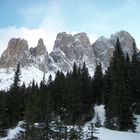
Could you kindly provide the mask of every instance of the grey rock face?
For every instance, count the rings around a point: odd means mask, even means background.
[[[7,49],[5,50],[0,59],[0,68],[3,68],[16,67],[19,61],[22,67],[34,66],[45,72],[49,71],[48,70],[48,60],[49,58],[48,53],[42,39],[39,40],[38,43],[37,47],[28,49],[28,44],[26,40],[22,39],[16,39],[14,38],[9,41]]]
[[[17,65],[17,63],[21,61],[21,65],[24,66],[28,65],[28,60],[27,58],[29,54],[28,51],[28,45],[26,40],[22,39],[18,38],[20,39],[16,39],[14,38],[9,41],[7,49],[4,51],[0,59],[0,68],[4,68],[13,67]]]
[[[113,56],[113,52],[115,48],[115,45],[118,37],[123,51],[125,54],[128,53],[131,59],[133,52],[133,42],[135,42],[134,38],[127,32],[125,31],[120,31],[113,35],[108,39],[104,37],[100,37],[100,38],[96,40],[96,42],[92,44],[92,45],[96,58],[100,60],[100,61],[104,66],[105,67],[107,68],[108,67],[112,56]]]
[[[121,46],[122,46],[123,51],[125,54],[128,53],[130,57],[130,59],[133,53],[133,44],[135,41],[135,39],[127,32],[122,30],[122,31],[115,33],[115,35],[111,35],[110,40],[113,45],[115,45],[115,43],[117,39],[117,36],[119,38]]]
[[[95,55],[97,59],[100,59],[99,63],[100,61],[106,68],[108,66],[111,59],[112,54],[113,56],[114,47],[108,39],[104,37],[100,37],[97,41],[96,39],[96,42],[92,45]]]
[[[86,62],[89,69],[93,69],[95,66],[95,55],[94,55],[92,47],[90,46],[90,42],[88,38],[86,33],[80,33],[73,35],[73,36],[64,32],[58,34],[56,39],[52,53],[50,54],[52,57],[54,61],[58,68],[64,71],[68,71],[68,70],[72,69],[73,63],[76,62],[78,66],[79,65],[82,65],[83,62]]]
[[[117,38],[118,37],[120,41],[120,43],[124,52],[129,54],[131,58],[133,51],[133,45],[134,39],[128,32],[124,31],[120,31],[113,35],[108,39],[104,37],[103,36],[98,39],[91,45],[86,33],[79,33],[74,35],[68,34],[65,32],[59,33],[56,38],[54,45],[53,50],[50,55],[48,53],[42,39],[39,39],[37,46],[34,48],[28,48],[28,44],[26,40],[22,39],[16,39],[14,38],[9,41],[7,49],[5,50],[0,59],[0,68],[16,67],[14,66],[16,66],[19,61],[21,65],[23,67],[33,66],[43,71],[44,72],[61,70],[64,72],[68,72],[66,71],[72,70],[73,64],[75,62],[80,66],[85,62],[88,68],[91,75],[94,73],[95,68],[97,64],[101,63],[104,69],[108,67],[114,50]]]
[[[47,72],[49,68],[48,69],[49,61],[49,56],[45,45],[44,44],[43,39],[39,39],[37,47],[33,48],[30,49],[30,55],[31,53],[30,60],[31,61],[33,62],[31,63],[32,65],[37,67],[41,70],[45,72]]]

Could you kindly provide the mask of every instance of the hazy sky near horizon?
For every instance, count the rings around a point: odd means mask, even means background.
[[[28,40],[29,46],[34,47],[36,46],[39,38],[43,38],[48,51],[51,52],[57,33],[65,31],[73,34],[79,32],[86,32],[90,39],[92,44],[98,37],[102,36],[109,37],[111,34],[121,30],[126,30],[135,38],[138,45],[140,44],[140,33],[139,29],[140,21],[140,0],[0,0],[0,49],[1,47],[0,55],[6,47],[8,42],[10,38],[15,37],[19,37]]]

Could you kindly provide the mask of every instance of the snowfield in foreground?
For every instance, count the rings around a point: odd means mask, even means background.
[[[19,122],[17,126],[15,128],[11,129],[8,130],[8,134],[7,137],[1,138],[0,139],[1,140],[11,140],[15,138],[19,132],[23,132],[26,131],[22,128],[20,127],[25,123],[22,121],[20,122]]]
[[[137,120],[137,130],[136,128],[137,133],[127,132],[118,131],[107,129],[103,127],[99,128],[97,128],[97,134],[94,135],[96,136],[101,140],[140,140],[140,115],[135,115],[135,116]],[[87,131],[89,126],[90,126],[90,123],[92,122],[93,124],[96,120],[97,116],[98,115],[101,121],[102,126],[103,125],[105,120],[105,114],[104,105],[99,105],[101,106],[96,106],[94,107],[95,111],[95,116],[92,120],[91,122],[89,122],[85,125],[84,130],[85,131]]]
[[[100,128],[98,129],[99,131],[98,130],[99,133],[95,135],[99,138],[101,139],[99,140],[140,140],[140,133],[135,133],[127,132],[123,132],[111,130],[104,128]]]
[[[102,128],[95,128],[97,129],[97,133],[94,135],[96,136],[101,140],[140,140],[140,115],[135,115],[135,116],[137,119],[137,125],[138,123],[137,130],[136,128],[137,133],[127,132],[123,132],[111,130],[101,127]],[[105,113],[104,106],[102,105],[99,106],[95,106],[95,117],[83,127],[84,132],[88,131],[88,126],[89,128],[90,124],[95,122],[97,117],[97,113],[100,119],[102,124],[104,123],[105,119]],[[19,124],[13,129],[9,129],[8,136],[4,138],[0,138],[0,140],[13,140],[20,131],[24,132],[25,131],[24,129],[20,127],[24,122],[19,122]],[[84,140],[84,138],[82,139]]]

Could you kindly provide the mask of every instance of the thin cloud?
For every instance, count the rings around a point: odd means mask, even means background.
[[[45,5],[32,6],[27,8],[21,9],[20,13],[23,18],[22,23],[23,21],[23,25],[27,25],[26,24],[30,25],[34,24],[34,25],[39,27],[32,29],[25,27],[19,27],[19,28],[12,26],[5,28],[1,28],[0,31],[0,47],[1,49],[0,56],[5,49],[6,49],[8,41],[13,37],[20,38],[18,37],[26,39],[28,41],[29,47],[35,47],[37,44],[39,38],[43,38],[44,42],[49,53],[52,51],[55,39],[58,32],[61,32],[65,30],[66,28],[65,24],[64,19],[62,16],[61,9],[61,4],[57,1],[55,2],[50,2],[48,6],[45,7]]]
[[[41,29],[29,29],[25,27],[15,28],[17,27],[8,27],[6,28],[1,28],[0,31],[0,37],[1,35],[0,42],[0,49],[1,47],[0,55],[1,55],[3,51],[7,48],[8,41],[12,38],[22,38],[27,40],[29,45],[29,47],[33,47],[37,46],[37,43],[39,38],[43,38],[43,39],[48,51],[50,52],[51,50],[52,49],[47,46],[51,45],[51,43],[47,38],[47,32],[46,34],[45,30]]]

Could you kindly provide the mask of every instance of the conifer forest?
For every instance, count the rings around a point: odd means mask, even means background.
[[[123,131],[128,131],[135,132],[136,125],[134,115],[132,114],[140,114],[140,56],[139,52],[136,47],[135,42],[133,44],[133,54],[131,59],[128,54],[124,54],[120,44],[119,39],[117,39],[116,45],[110,63],[108,67],[104,72],[102,69],[102,63],[97,64],[93,77],[90,76],[87,68],[85,62],[81,66],[77,66],[75,62],[73,65],[73,70],[63,74],[62,70],[57,72],[54,80],[53,80],[51,74],[46,82],[45,73],[40,83],[37,83],[33,80],[31,84],[27,86],[24,82],[21,86],[20,77],[21,72],[20,69],[20,61],[18,64],[15,73],[13,83],[7,91],[0,91],[0,137],[3,137],[7,135],[7,129],[14,127],[18,124],[19,121],[24,121],[23,127],[25,131],[20,137],[19,139],[26,140],[48,140],[52,139],[57,140],[78,139],[82,139],[81,136],[84,135],[82,131],[82,126],[88,122],[91,121],[95,114],[94,109],[94,105],[104,105],[106,119],[105,120],[104,127],[114,130]],[[95,128],[91,123],[91,128],[88,130],[90,134],[89,140],[99,139],[94,136]],[[100,118],[95,125],[100,127]],[[79,129],[73,129],[75,125]],[[71,129],[70,129],[66,126],[71,126]]]

